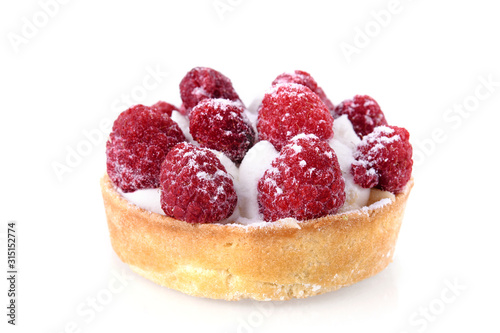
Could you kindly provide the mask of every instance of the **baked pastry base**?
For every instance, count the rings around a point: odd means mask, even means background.
[[[130,203],[117,192],[109,177],[106,175],[100,180],[112,246],[117,255],[138,274],[159,284],[191,295],[216,299],[235,300],[246,298],[258,300],[283,300],[313,296],[348,286],[380,272],[391,262],[407,199],[413,185],[413,179],[408,183],[404,192],[397,195],[372,189],[369,204],[384,198],[392,198],[391,203],[370,209],[366,208],[359,210],[301,222],[291,219],[286,219],[264,225],[210,224],[191,224],[142,209]]]

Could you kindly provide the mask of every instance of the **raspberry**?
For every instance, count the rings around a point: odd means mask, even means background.
[[[353,126],[354,130],[360,138],[372,132],[374,128],[378,126],[387,125],[387,122],[383,113],[378,103],[374,99],[369,96],[363,95],[356,95],[351,99],[345,100],[336,106],[333,113],[335,118],[345,114],[347,115]]]
[[[355,161],[352,165],[351,172],[353,174],[355,183],[365,188],[377,187],[383,190],[398,193],[402,191],[409,180],[411,176],[412,168],[412,147],[409,141],[409,134],[406,129],[394,126],[377,126],[373,132],[365,136],[354,154]]]
[[[160,166],[171,147],[186,139],[178,125],[166,115],[154,108],[141,105],[136,105],[121,113],[115,121],[108,141],[106,145],[107,163],[107,172],[112,182],[124,192],[131,192],[140,189],[159,187],[159,180]]]
[[[314,79],[309,73],[303,71],[297,70],[292,73],[284,73],[278,76],[272,83],[273,86],[278,84],[289,83],[294,83],[303,85],[307,87],[317,94],[319,98],[323,101],[329,110],[334,110],[334,105],[328,98],[322,88],[318,86],[317,82]]]
[[[208,223],[220,221],[232,215],[237,203],[237,197],[232,180],[224,167],[214,153],[207,149],[198,147],[187,143],[179,143],[168,153],[161,167],[160,181],[161,185],[161,207],[168,216],[191,223]]]
[[[192,110],[190,114],[190,132],[195,140],[202,146],[220,151],[227,155],[233,162],[240,163],[248,150],[253,146],[255,139],[255,132],[249,121],[244,114],[244,109],[241,103],[223,99],[205,99],[196,105]]]
[[[333,136],[333,118],[326,106],[315,93],[305,86],[292,83],[274,85],[269,92],[265,94],[260,107],[258,116],[257,129],[259,133],[259,139],[270,141],[278,151],[292,138],[298,134],[302,133],[315,135],[322,140],[327,140]]]
[[[181,107],[182,114],[189,114],[192,108],[198,104],[201,100],[209,98],[222,98],[234,101],[241,101],[238,95],[234,89],[230,79],[214,69],[203,67],[196,67],[187,73],[180,83],[180,93],[183,104]]]
[[[312,135],[301,134],[292,139],[282,150],[258,183],[258,193],[259,209],[266,221],[274,221],[282,218],[291,217],[301,220],[317,218],[330,214],[335,214],[345,201],[345,184],[336,155],[332,148],[325,142]]]
[[[159,110],[160,112],[165,113],[170,117],[172,116],[172,113],[175,109],[175,111],[179,111],[179,109],[175,106],[169,103],[162,101],[158,101],[156,104],[152,105],[152,108],[155,108]]]

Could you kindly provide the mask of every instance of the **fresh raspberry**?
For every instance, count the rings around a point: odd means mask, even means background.
[[[113,183],[124,192],[131,192],[140,189],[159,187],[160,166],[169,150],[176,144],[185,140],[183,133],[177,124],[166,115],[154,108],[141,105],[136,105],[121,113],[115,121],[109,139],[106,144],[107,164],[107,172]]]
[[[188,143],[179,143],[168,153],[161,167],[160,181],[161,185],[161,207],[168,216],[191,223],[208,223],[220,221],[232,215],[237,203],[237,198],[232,179],[220,161],[213,152],[205,148],[197,147]]]
[[[328,98],[322,88],[318,86],[317,82],[314,79],[310,74],[304,71],[297,70],[292,73],[284,73],[278,76],[272,83],[273,86],[278,84],[289,83],[294,83],[303,85],[307,87],[317,94],[319,98],[323,101],[329,110],[332,111],[334,107],[333,103]]]
[[[345,184],[336,155],[332,148],[325,142],[312,135],[301,134],[292,139],[282,150],[258,183],[258,194],[259,208],[266,221],[273,221],[283,218],[290,217],[302,220],[317,218],[330,214],[335,214],[345,201]]]
[[[412,158],[412,147],[409,141],[409,134],[406,129],[394,126],[377,126],[373,132],[365,136],[358,146],[354,156],[356,160],[352,165],[351,172],[353,174],[355,183],[365,188],[377,187],[383,190],[398,193],[402,191],[409,180],[411,176],[413,163]]]
[[[183,104],[181,107],[182,114],[189,114],[192,108],[198,104],[201,100],[209,98],[222,98],[234,101],[241,101],[238,95],[234,89],[231,80],[214,69],[203,67],[196,67],[187,73],[180,83],[180,93]]]
[[[205,99],[196,105],[192,110],[190,114],[190,132],[194,138],[201,146],[220,151],[227,155],[233,162],[240,163],[248,150],[253,146],[255,139],[255,132],[251,124],[244,114],[244,109],[241,103],[223,99]]]
[[[175,109],[175,111],[179,111],[179,109],[175,106],[169,103],[162,101],[158,101],[156,104],[152,105],[152,108],[155,108],[159,110],[160,112],[165,113],[170,117],[172,116],[172,113]]]
[[[378,126],[387,125],[387,122],[383,113],[378,103],[372,98],[366,95],[356,95],[351,99],[345,100],[335,107],[334,112],[334,117],[338,117],[342,115],[346,114],[351,122],[354,130],[360,138],[372,132],[374,128]]]
[[[258,116],[257,129],[259,133],[259,140],[266,140],[271,142],[278,151],[292,138],[298,134],[302,133],[315,135],[322,140],[327,140],[333,136],[333,118],[326,106],[315,93],[305,86],[293,83],[277,84],[271,88],[269,92],[265,94],[260,107]]]

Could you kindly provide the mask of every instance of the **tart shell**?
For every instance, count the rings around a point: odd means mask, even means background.
[[[313,296],[354,284],[383,270],[392,260],[397,238],[403,217],[407,199],[413,185],[413,178],[407,185],[404,191],[397,195],[372,189],[369,204],[388,197],[391,201],[384,205],[374,205],[355,211],[326,216],[321,218],[299,222],[293,219],[285,219],[271,223],[250,225],[228,224],[191,224],[142,209],[129,202],[121,196],[107,175],[103,175],[101,186],[112,247],[122,261],[128,264],[133,271],[156,283],[191,295],[216,299],[235,300],[246,298],[258,300],[283,300]]]

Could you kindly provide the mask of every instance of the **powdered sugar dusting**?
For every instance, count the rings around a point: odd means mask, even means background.
[[[384,198],[374,203],[369,206],[368,205],[368,209],[374,210],[375,209],[379,209],[387,205],[388,205],[394,201],[389,198]]]
[[[367,136],[370,137],[379,137],[381,133],[382,134],[390,134],[394,133],[394,129],[391,128],[383,125],[381,126],[376,127],[372,133]]]
[[[299,99],[304,97],[305,93],[299,90],[303,90],[300,88],[302,85],[295,83],[283,82],[285,83],[279,83],[270,87],[267,91],[266,93],[269,94],[274,94],[278,92],[285,94],[290,97],[296,98]],[[296,88],[299,87],[298,89]]]
[[[213,99],[208,99],[204,101],[205,104],[209,106],[214,108],[218,108],[224,111],[226,111],[228,107],[232,107],[243,108],[243,104],[239,100],[235,101],[221,98],[211,98]],[[238,116],[235,114],[233,114],[233,116]]]
[[[393,134],[395,130],[387,126],[377,126],[373,132],[363,137],[363,139],[358,146],[370,146],[367,156],[370,159],[366,160],[361,159],[357,161],[358,164],[363,166],[369,169],[373,163],[371,157],[377,156],[377,152],[381,150],[386,148],[388,144],[402,140],[399,135],[387,136]],[[358,157],[359,153],[354,157]]]
[[[383,149],[385,149],[390,144],[394,142],[401,141],[401,137],[399,135],[387,136],[393,134],[395,130],[387,126],[379,126],[374,129],[372,133],[364,136],[359,146],[366,146],[371,147],[365,155],[365,159],[359,159],[356,163],[363,166],[367,168],[368,172],[375,172],[375,170],[370,169],[374,163],[375,157],[379,155],[378,152]],[[355,158],[360,158],[359,151],[355,154]]]
[[[203,87],[197,87],[193,89],[192,94],[197,97],[206,97],[210,95],[207,93]]]
[[[375,102],[372,100],[366,100],[363,105],[365,107],[367,107],[371,105],[375,105]]]

